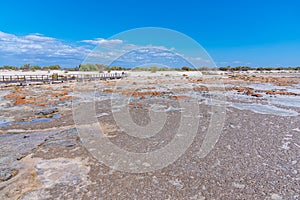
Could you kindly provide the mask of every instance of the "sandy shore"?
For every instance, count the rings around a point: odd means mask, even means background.
[[[300,73],[223,74],[220,72],[211,74],[192,72],[130,72],[128,77],[121,80],[113,80],[90,82],[66,82],[59,84],[45,84],[20,87],[4,87],[0,89],[0,199],[6,199],[274,199],[299,199],[300,161],[300,88]],[[128,153],[120,156],[123,151],[112,151],[112,149],[121,149]],[[108,141],[111,148],[105,148]],[[152,152],[159,152],[157,158]],[[145,155],[139,159],[135,159],[140,155]]]

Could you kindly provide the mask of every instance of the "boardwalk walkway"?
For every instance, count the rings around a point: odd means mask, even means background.
[[[93,74],[69,74],[59,75],[55,74],[49,75],[0,75],[0,84],[16,83],[22,85],[36,82],[47,83],[55,83],[73,80],[81,81],[86,80],[99,80],[116,79],[120,79],[125,77],[128,75],[125,73],[95,73]]]

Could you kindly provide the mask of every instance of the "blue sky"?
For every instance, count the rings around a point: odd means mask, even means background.
[[[211,56],[218,66],[236,65],[265,66],[300,66],[300,2],[296,0],[274,1],[267,0],[263,1],[254,0],[232,1],[211,0],[185,1],[161,1],[156,0],[146,1],[103,1],[95,0],[73,1],[59,0],[45,1],[31,0],[23,1],[11,0],[9,1],[1,1],[0,6],[0,64],[20,65],[26,63],[45,65],[57,63],[66,67],[80,64],[94,46],[93,44],[103,44],[105,40],[101,43],[93,42],[102,38],[107,39],[120,32],[139,27],[162,27],[176,30],[189,36],[201,44]]]

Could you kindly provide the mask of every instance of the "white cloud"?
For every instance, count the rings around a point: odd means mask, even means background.
[[[91,52],[85,61],[85,63],[101,63],[107,65],[130,66],[128,67],[140,66],[148,63],[160,63],[166,66],[175,67],[181,67],[185,65],[197,67],[202,66],[206,66],[211,67],[216,66],[210,60],[199,57],[188,57],[182,54],[176,53],[173,48],[169,49],[163,46],[159,46],[149,45],[141,46],[134,44],[130,44],[122,43],[122,44],[110,49],[105,47],[104,49],[100,46]]]
[[[170,50],[163,46],[147,45],[143,46],[135,44],[126,43],[121,40],[116,39],[112,40],[105,40],[101,38],[102,45],[100,45],[96,48],[89,54],[84,62],[87,63],[100,63],[105,65],[109,65],[121,57],[119,61],[125,62],[125,58],[127,63],[132,62],[132,64],[136,60],[142,60],[145,62],[149,62],[152,58],[148,58],[156,56],[158,57],[170,55],[165,51]],[[100,41],[90,40],[84,40],[84,42],[97,44]],[[161,50],[164,50],[165,55],[162,55]],[[159,49],[158,54],[156,50],[156,49]],[[129,55],[132,53],[134,55]]]
[[[112,65],[123,66],[133,67],[138,66],[146,66],[154,64],[157,65],[172,67],[176,67],[189,66],[189,64],[185,58],[176,53],[171,51],[166,48],[150,46],[145,46],[147,47],[142,47],[138,49],[133,50],[126,53],[117,59],[113,60],[113,61]]]
[[[0,31],[0,65],[14,65],[19,66],[26,63],[29,63],[33,65],[44,65],[59,64],[64,67],[75,67],[84,61],[86,63],[98,63],[107,65],[116,60],[120,61],[122,63],[147,63],[151,62],[177,65],[186,64],[185,59],[192,62],[196,66],[208,62],[200,57],[188,57],[182,54],[177,54],[174,50],[176,48],[169,48],[162,46],[147,45],[143,46],[140,45],[127,43],[119,39],[114,39],[108,40],[101,38],[90,40],[84,40],[71,44],[65,41],[39,34],[31,34],[22,36],[6,33]],[[97,45],[99,47],[91,51],[93,47],[87,44]]]
[[[19,36],[12,34],[5,33],[0,31],[0,59],[1,61],[0,65],[6,65],[4,64],[14,65],[18,66],[24,64],[25,61],[32,64],[46,65],[55,64],[60,64],[65,67],[69,66],[74,67],[73,65],[77,65],[81,63],[81,61],[91,50],[83,46],[77,46],[68,44],[55,38],[47,37],[40,34],[32,34],[23,36]]]
[[[101,38],[97,38],[93,40],[82,40],[82,42],[91,44],[96,45],[97,45],[109,48],[111,47],[115,47],[113,46],[121,44],[123,43],[123,41],[118,39],[108,40]]]

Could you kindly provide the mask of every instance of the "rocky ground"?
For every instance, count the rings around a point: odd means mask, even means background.
[[[16,86],[2,87],[0,93],[0,199],[273,199],[300,199],[300,117],[300,95],[299,74],[274,76],[269,74],[257,75],[206,76],[196,77],[170,74],[159,75],[151,74],[132,76],[122,80],[114,80],[91,82],[71,82],[51,85],[47,84],[20,87]],[[140,153],[154,152],[165,147],[176,139],[181,126],[195,131],[195,136],[183,154],[162,168],[137,172],[128,172],[136,160],[130,160],[125,166],[127,170],[120,170],[119,165],[108,165],[105,161],[98,158],[91,148],[87,147],[89,135],[81,132],[92,130],[95,123],[99,124],[106,139],[110,141],[112,146],[116,146],[129,152]],[[205,142],[210,129],[220,132],[212,149],[204,155],[199,151]],[[153,126],[153,135],[144,138],[140,135],[147,134],[148,125],[157,122],[162,127],[156,130]],[[171,157],[181,149],[179,144],[173,151],[161,155],[161,162],[167,162],[169,153]],[[134,123],[137,128],[132,134],[130,127],[122,126],[122,118],[127,124]],[[151,163],[145,162],[145,169],[152,169]],[[81,125],[87,125],[86,129],[81,129]],[[161,113],[165,118],[160,118]]]

